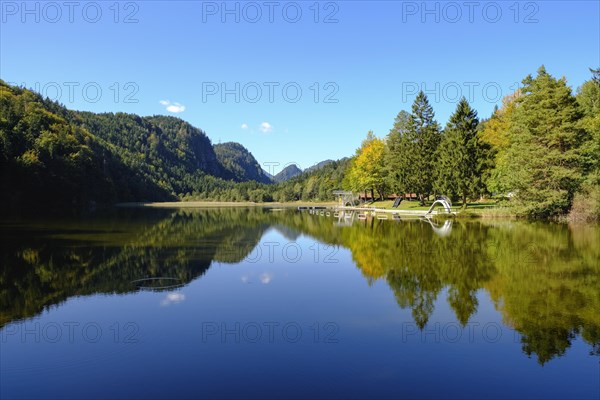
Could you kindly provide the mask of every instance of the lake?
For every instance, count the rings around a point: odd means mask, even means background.
[[[319,398],[600,398],[600,227],[505,220],[444,221],[367,219],[353,221],[292,210],[257,208],[222,209],[126,209],[78,219],[40,219],[3,222],[0,227],[0,341],[0,398]]]

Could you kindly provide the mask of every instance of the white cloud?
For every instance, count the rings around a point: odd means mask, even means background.
[[[268,133],[272,132],[273,128],[273,127],[271,124],[267,122],[263,122],[260,126],[260,130],[264,133]]]
[[[171,304],[176,304],[181,302],[185,300],[185,295],[181,293],[170,293],[160,302],[161,306],[168,306]]]
[[[166,108],[168,112],[179,113],[185,111],[185,106],[182,105],[178,103],[173,103],[175,104],[170,105]]]
[[[185,106],[181,104],[176,102],[172,103],[170,101],[166,100],[161,100],[160,103],[161,105],[165,106],[167,111],[174,113],[180,113],[186,110]]]
[[[250,127],[245,123],[244,122],[241,126],[241,129],[246,130]]]

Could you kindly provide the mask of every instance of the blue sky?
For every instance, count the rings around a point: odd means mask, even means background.
[[[439,122],[444,125],[461,95],[465,95],[483,118],[489,116],[502,97],[515,90],[520,80],[543,64],[553,76],[566,76],[574,90],[591,76],[587,68],[600,66],[600,6],[598,1],[471,2],[351,1],[327,2],[144,1],[40,2],[3,1],[0,40],[0,77],[6,81],[38,89],[72,109],[171,115],[177,116],[204,130],[214,143],[236,140],[248,148],[261,163],[278,163],[273,172],[292,162],[304,168],[322,160],[352,155],[369,129],[382,138],[389,132],[396,114],[403,109],[409,110],[418,88],[426,89]]]

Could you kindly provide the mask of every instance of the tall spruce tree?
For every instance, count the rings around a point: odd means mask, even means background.
[[[407,135],[410,125],[410,113],[404,110],[398,113],[393,127],[388,134],[386,142],[385,165],[385,173],[387,181],[387,186],[393,191],[398,194],[404,194],[408,190],[407,181],[407,172],[409,168],[407,160],[408,148],[408,140]]]
[[[425,94],[421,91],[417,96],[412,106],[412,112],[409,119],[408,129],[406,133],[406,141],[407,145],[406,152],[406,187],[418,194],[422,204],[425,197],[432,193],[435,170],[435,156],[437,147],[441,139],[440,128],[434,117],[434,112]]]
[[[480,162],[481,146],[479,142],[478,131],[479,120],[476,112],[463,96],[459,102],[455,111],[451,116],[444,131],[443,138],[438,148],[438,153],[435,188],[438,192],[449,195],[454,198],[458,197],[462,198],[463,208],[466,207],[467,198],[475,196],[480,188],[482,163]]]
[[[566,78],[554,79],[543,66],[538,69],[536,77],[528,76],[523,81],[523,87],[514,112],[510,117],[508,130],[509,144],[506,155],[502,160],[498,160],[497,175],[501,185],[513,191],[515,202],[521,206],[523,213],[531,217],[544,217],[560,215],[569,210],[575,192],[582,178],[580,147],[585,138],[585,131],[579,127],[578,121],[581,117],[580,109],[566,82]]]

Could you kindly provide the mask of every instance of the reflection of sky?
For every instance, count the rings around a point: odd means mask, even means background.
[[[180,303],[185,300],[185,295],[182,293],[175,292],[177,293],[171,293],[167,294],[163,300],[160,302],[161,306],[168,306],[172,304],[175,304]]]
[[[383,279],[369,283],[355,265],[348,250],[340,247],[333,257],[338,263],[327,263],[314,261],[314,246],[325,247],[304,234],[297,239],[303,255],[297,263],[286,262],[280,250],[288,241],[275,230],[270,230],[261,240],[260,246],[267,250],[266,242],[278,243],[271,263],[265,250],[260,260],[232,265],[214,265],[202,276],[185,287],[185,292],[140,292],[115,296],[103,295],[73,298],[41,315],[35,321],[43,324],[76,321],[82,324],[92,321],[103,327],[103,337],[99,343],[87,343],[77,336],[72,344],[64,338],[58,343],[36,342],[27,337],[23,342],[18,334],[1,343],[2,399],[19,395],[39,398],[66,387],[73,399],[92,395],[103,398],[158,397],[239,397],[241,392],[249,397],[417,397],[443,398],[452,397],[549,397],[559,398],[592,397],[598,394],[598,359],[588,355],[589,345],[576,338],[565,357],[553,359],[543,368],[523,354],[519,339],[504,323],[485,290],[478,291],[479,310],[468,320],[473,333],[472,341],[466,328],[457,342],[451,342],[457,331],[457,320],[447,301],[447,290],[438,293],[434,310],[424,331],[415,330],[411,310],[399,308],[392,291]],[[256,343],[235,340],[235,325],[277,323],[275,339],[271,344],[265,339]],[[280,327],[291,322],[302,326],[302,338],[297,344],[282,340]],[[139,325],[138,343],[123,343],[123,325],[126,321]],[[220,332],[202,341],[203,325],[207,323],[232,330],[223,340]],[[337,343],[323,343],[328,321],[338,326]],[[115,342],[112,336],[115,322],[120,322],[120,340]],[[264,376],[276,377],[267,390],[264,386]],[[496,327],[501,327],[501,336],[495,341]],[[314,341],[314,328],[319,330],[319,341]],[[491,323],[485,338],[482,327]],[[166,309],[157,305],[177,305]],[[165,369],[165,364],[178,367]]]
[[[274,277],[274,274],[269,272],[263,272],[258,275],[258,281],[265,285],[270,283]],[[242,283],[246,284],[253,283],[256,277],[254,273],[251,272],[246,274],[242,275],[240,279]]]
[[[273,275],[269,273],[264,273],[260,275],[260,279],[261,283],[265,284],[269,284],[271,281],[273,277]]]

